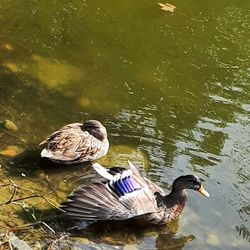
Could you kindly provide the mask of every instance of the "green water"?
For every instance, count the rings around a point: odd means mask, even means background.
[[[0,126],[0,151],[15,145],[23,152],[12,158],[0,157],[0,190],[0,242],[7,249],[11,228],[17,237],[35,249],[97,249],[111,249],[116,246],[121,249],[249,249],[250,233],[250,183],[250,121],[249,117],[250,107],[250,28],[250,1],[171,1],[177,7],[173,13],[162,11],[155,1],[85,1],[81,0],[59,1],[0,1],[0,120],[10,119],[19,128],[15,132]],[[127,159],[131,159],[147,177],[168,190],[176,177],[185,173],[195,173],[205,180],[204,185],[211,195],[209,199],[200,196],[193,192],[188,192],[188,204],[177,222],[163,228],[157,227],[147,228],[121,224],[101,225],[99,229],[84,230],[75,234],[62,236],[68,225],[59,220],[55,206],[65,200],[67,195],[78,185],[86,183],[91,180],[90,169],[78,167],[64,168],[52,166],[40,160],[38,143],[52,132],[67,123],[86,120],[90,118],[99,119],[107,128],[111,145],[109,156],[101,162],[107,165],[124,165]],[[43,225],[24,228],[24,224],[44,221],[54,230],[55,234]],[[43,195],[47,199],[36,197],[32,199],[16,200],[32,195]],[[10,204],[2,205],[11,200]]]

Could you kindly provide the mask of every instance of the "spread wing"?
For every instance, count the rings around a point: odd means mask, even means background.
[[[130,169],[126,170],[121,168],[104,169],[100,164],[95,163],[93,166],[100,175],[105,178],[105,181],[98,183],[93,183],[88,186],[84,186],[72,193],[69,197],[69,201],[63,204],[63,209],[69,217],[88,220],[124,220],[146,214],[158,212],[159,210],[154,193],[155,191],[162,192],[160,188],[155,185],[155,189],[151,190],[147,182],[139,173],[135,167],[130,162]]]
[[[67,125],[63,127],[59,130],[55,132],[42,142],[39,144],[42,145],[47,144],[47,148],[43,149],[40,156],[49,158],[53,160],[64,161],[73,161],[77,160],[82,161],[90,161],[94,159],[98,154],[101,150],[103,146],[101,141],[96,138],[88,133],[88,132],[81,129],[82,123],[73,123]]]

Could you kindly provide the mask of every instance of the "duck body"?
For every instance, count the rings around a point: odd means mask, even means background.
[[[199,191],[203,190],[203,194],[207,196],[209,195],[203,188],[198,178],[192,175],[182,176],[176,179],[173,184],[173,189],[167,196],[162,189],[154,183],[141,175],[133,164],[129,162],[129,169],[117,168],[105,169],[99,164],[95,163],[93,167],[103,178],[101,181],[92,183],[87,186],[83,186],[77,189],[68,197],[68,201],[63,204],[62,208],[65,212],[65,215],[70,218],[90,221],[109,220],[116,220],[139,219],[154,224],[165,224],[177,218],[183,210],[187,199],[185,189],[189,188]]]
[[[55,162],[65,164],[72,164],[86,162],[90,162],[98,159],[102,157],[107,154],[109,147],[109,142],[107,138],[107,133],[106,128],[98,121],[94,120],[90,120],[83,123],[72,123],[64,126],[59,130],[50,135],[50,136],[38,145],[47,145],[41,152],[41,156],[49,159]]]

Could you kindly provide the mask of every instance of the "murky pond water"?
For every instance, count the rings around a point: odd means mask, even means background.
[[[6,1],[0,0],[0,118],[1,122],[0,135],[1,142],[0,175],[0,243],[7,249],[10,241],[21,249],[30,247],[34,249],[118,249],[249,249],[250,233],[250,183],[250,118],[250,63],[249,1],[172,1],[177,7],[173,13],[162,11],[156,1],[87,1],[81,0],[59,1]],[[83,121],[90,118],[100,119],[108,129],[111,146],[108,156],[99,162],[111,166],[125,166],[128,158],[134,162],[146,176],[168,190],[176,177],[185,173],[195,173],[204,179],[212,198],[206,199],[193,192],[188,192],[188,204],[179,220],[166,227],[136,227],[127,223],[101,225],[68,235],[69,225],[61,220],[57,207],[75,187],[90,181],[93,175],[90,169],[79,166],[69,167],[56,167],[40,159],[38,143],[53,131],[70,122]]]

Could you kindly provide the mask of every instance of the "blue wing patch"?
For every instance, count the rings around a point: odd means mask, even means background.
[[[128,176],[122,179],[118,179],[118,180],[114,182],[110,182],[109,185],[109,186],[112,190],[114,192],[119,196],[122,196],[126,194],[131,193],[137,190],[141,189],[141,186],[135,182],[132,176]]]

